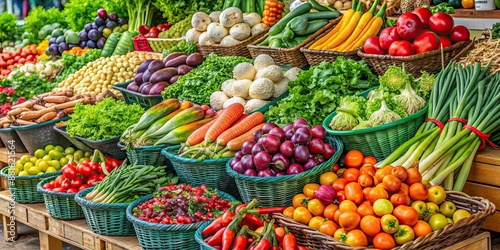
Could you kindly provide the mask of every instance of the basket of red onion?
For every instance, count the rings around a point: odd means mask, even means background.
[[[321,126],[309,126],[306,120],[299,118],[294,123],[280,127],[273,123],[266,123],[262,129],[254,133],[253,140],[247,141],[243,144],[242,148],[226,166],[227,174],[234,178],[243,202],[250,202],[253,198],[257,198],[262,206],[290,206],[294,195],[301,192],[305,184],[312,182],[318,182],[321,174],[330,171],[339,158],[343,150],[343,145],[340,139],[327,135],[325,129]]]

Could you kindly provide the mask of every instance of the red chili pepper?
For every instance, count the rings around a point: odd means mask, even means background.
[[[221,223],[221,217],[218,217],[212,221],[212,223],[207,226],[202,232],[203,235],[206,235],[218,232],[218,231],[223,227]]]
[[[210,241],[207,242],[208,245],[213,246],[221,245],[222,243],[222,236],[225,230],[225,227],[222,228],[214,234]]]
[[[285,229],[282,227],[278,227],[274,229],[276,230],[275,231],[276,237],[279,243],[282,243],[283,241],[283,240],[285,233]]]
[[[230,211],[226,211],[222,216],[221,220],[221,224],[224,226],[228,226],[233,219],[235,215],[234,213]]]
[[[205,237],[204,242],[208,243],[207,242],[209,241],[214,237],[212,236],[210,236],[206,238]]]
[[[255,244],[254,246],[252,246],[247,250],[255,250],[256,248]]]
[[[237,213],[243,208],[247,207],[247,204],[241,204],[237,206],[235,210],[235,213]]]
[[[269,208],[256,208],[251,210],[247,210],[247,213],[255,215],[265,214],[274,213],[283,213],[287,207],[273,207]]]
[[[303,246],[299,245],[298,245],[298,250],[307,250],[309,249]]]
[[[236,237],[233,242],[232,250],[245,250],[247,247],[247,239],[246,232],[250,229],[246,226],[243,226],[238,233]]]
[[[270,249],[272,245],[271,240],[272,242],[272,236],[274,231],[274,227],[272,225],[274,224],[274,220],[270,220],[272,221],[270,223],[266,223],[263,236],[262,237],[259,242],[256,246],[255,250],[268,250]]]
[[[273,243],[271,250],[281,250],[279,244],[276,233],[276,230],[272,230],[272,245]]]
[[[283,250],[297,250],[298,246],[297,247],[297,242],[295,237],[293,234],[289,233],[288,228],[285,227],[285,235],[283,239]]]
[[[244,210],[241,210],[237,213],[224,231],[222,238],[222,250],[228,250],[230,247],[233,241],[235,234],[235,232],[240,230],[238,230],[243,219],[244,214],[246,209],[242,209]],[[258,203],[259,202],[255,199],[246,206],[251,209],[255,207]]]
[[[264,226],[264,224],[260,218],[254,215],[249,214],[245,214],[243,218],[243,220],[251,224],[252,224],[258,228]]]

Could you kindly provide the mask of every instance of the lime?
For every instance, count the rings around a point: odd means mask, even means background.
[[[56,169],[60,169],[61,167],[61,165],[59,161],[57,160],[53,160],[49,162],[49,165],[55,168]]]
[[[42,149],[37,149],[34,154],[35,157],[40,159],[44,157],[46,154],[46,152]]]
[[[53,167],[48,167],[45,172],[45,173],[58,172],[56,171],[58,170]]]
[[[51,159],[56,160],[58,160],[62,158],[63,156],[62,152],[56,150],[51,150],[49,153],[49,157],[50,155]]]
[[[52,150],[54,149],[54,145],[49,144],[49,145],[46,146],[44,150],[47,154]]]
[[[28,171],[23,171],[19,172],[19,175],[17,176],[29,176],[29,175]]]
[[[78,163],[84,162],[82,161],[86,160],[90,158],[88,158],[84,157],[80,159],[79,158]]]
[[[15,175],[20,175],[18,174],[22,171],[20,169],[16,168],[15,171]]]
[[[30,162],[30,156],[28,155],[24,155],[22,156],[21,156],[19,161],[23,164],[28,163],[26,162]]]
[[[72,147],[67,147],[64,151],[65,154],[68,155],[72,155],[75,151],[76,150]]]
[[[30,160],[30,161],[34,166],[36,164],[37,158],[35,157],[31,157]]]
[[[59,162],[61,166],[63,166],[67,164],[68,164],[69,160],[68,158],[64,157],[60,159]]]
[[[84,155],[84,157],[89,158],[90,158],[94,155],[93,154],[92,152],[85,152]]]
[[[45,172],[48,167],[49,167],[49,163],[46,163],[48,162],[42,160],[38,165],[38,166],[40,169],[40,170]]]
[[[23,169],[25,171],[29,171],[27,170],[35,165],[30,162],[28,162],[24,164]]]
[[[76,150],[73,155],[75,159],[79,159],[83,157],[84,157],[84,152],[81,150]]]
[[[32,167],[31,166],[28,170],[28,173],[31,175],[35,175],[39,173],[40,172],[40,168],[35,166]]]
[[[49,156],[51,155],[46,155],[41,159],[47,161],[49,161],[53,159]]]
[[[63,147],[58,145],[59,146],[55,146],[54,149],[55,150],[61,152],[61,153],[64,152],[64,148]]]
[[[21,161],[19,161],[15,164],[15,168],[18,169],[22,170],[24,165]]]
[[[40,175],[44,174],[44,172],[40,172],[36,175]]]

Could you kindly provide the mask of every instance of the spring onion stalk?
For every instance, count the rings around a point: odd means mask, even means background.
[[[150,25],[152,21],[154,8],[153,8],[151,0],[126,0],[125,3],[127,7],[129,20],[128,21],[128,31],[132,32],[138,30],[139,25]]]

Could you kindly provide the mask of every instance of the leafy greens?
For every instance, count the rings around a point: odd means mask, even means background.
[[[208,14],[215,10],[222,10],[224,0],[187,0],[183,1],[177,0],[156,0],[153,4],[157,9],[163,12],[163,17],[165,17],[169,23],[174,24],[184,19],[185,17],[200,11]]]

